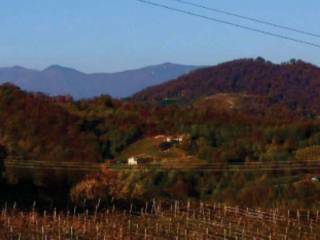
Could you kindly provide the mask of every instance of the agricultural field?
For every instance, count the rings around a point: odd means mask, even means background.
[[[180,167],[197,165],[198,166],[204,165],[204,161],[194,156],[189,155],[186,150],[183,149],[183,143],[173,141],[171,142],[167,142],[166,138],[173,139],[174,137],[170,135],[157,135],[159,136],[148,137],[138,141],[132,144],[121,153],[118,157],[122,163],[127,163],[127,159],[131,157],[138,157],[147,158],[151,159],[150,164],[161,166],[167,168],[174,168]],[[184,138],[185,143],[188,138],[187,134]]]
[[[85,210],[80,211],[75,208],[66,212],[60,212],[56,210],[39,212],[34,209],[27,211],[17,211],[14,206],[10,208],[6,207],[2,208],[0,219],[0,227],[1,239],[7,240],[12,239],[42,239],[75,239],[146,239],[188,239],[192,240],[205,239],[219,239],[224,240],[249,239],[302,240],[313,240],[320,239],[320,217],[318,211],[289,210],[271,209],[267,210],[233,207],[215,203],[167,201],[159,201],[153,200],[137,207],[131,204],[128,208],[118,208],[115,204],[103,209],[98,203],[93,210]]]

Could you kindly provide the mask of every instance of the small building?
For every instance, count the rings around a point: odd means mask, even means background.
[[[156,140],[160,140],[164,142],[171,143],[180,143],[184,141],[187,136],[185,134],[175,135],[167,135],[161,134],[163,135],[157,135],[153,137]]]
[[[133,157],[129,157],[131,158],[128,158],[128,165],[129,165],[133,166],[138,165],[138,161],[137,158]]]
[[[180,143],[184,141],[185,137],[184,135],[178,135],[176,136],[168,136],[166,139],[167,142],[175,142]]]
[[[128,158],[128,165],[133,166],[149,164],[153,162],[153,160],[154,160],[152,156],[144,155],[138,155],[140,156],[135,156]]]
[[[176,137],[175,140],[180,143],[184,141],[185,137],[184,135],[180,135]]]

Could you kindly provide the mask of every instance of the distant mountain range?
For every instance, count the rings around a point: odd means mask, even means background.
[[[232,94],[245,94],[253,96],[267,97],[270,103],[286,105],[290,109],[294,111],[320,113],[320,68],[314,65],[298,60],[294,60],[281,64],[275,64],[258,57],[257,59],[242,59],[224,63],[216,66],[201,69],[194,71],[188,75],[182,76],[175,80],[155,86],[150,87],[134,95],[132,99],[140,101],[154,102],[158,102],[168,98],[175,101],[188,102],[217,94],[225,93]]]
[[[74,69],[57,65],[53,65],[41,71],[33,70],[18,66],[4,68],[0,68],[0,84],[8,82],[12,83],[20,87],[24,90],[38,92],[42,92],[52,96],[59,95],[71,95],[76,99],[85,98],[89,98],[105,94],[120,98],[127,97],[147,87],[162,83],[188,73],[198,68],[197,66],[191,66],[168,63],[158,65],[150,66],[138,69],[114,73],[99,73],[87,74]]]

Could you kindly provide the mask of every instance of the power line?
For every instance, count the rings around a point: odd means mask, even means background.
[[[209,167],[201,168],[176,167],[169,168],[167,167],[162,168],[148,167],[145,166],[141,167],[135,167],[125,166],[127,167],[110,168],[111,171],[120,172],[120,171],[129,172],[147,172],[151,171],[164,172],[176,171],[197,172],[276,172],[289,171],[287,170],[294,171],[306,171],[311,173],[310,171],[314,172],[315,171],[319,172],[319,166],[298,166],[276,167],[272,167],[268,166],[261,168],[248,168],[244,167],[232,168],[213,168]],[[76,167],[70,168],[51,166],[42,166],[20,165],[10,165],[6,166],[6,170],[13,169],[30,169],[35,170],[35,169],[39,170],[70,171],[80,171],[91,172],[91,171],[95,172],[100,170],[100,168],[84,168]]]
[[[320,44],[299,39],[290,37],[286,35],[283,35],[263,30],[256,28],[250,27],[232,22],[223,20],[216,18],[203,15],[190,11],[185,10],[178,8],[173,7],[163,4],[157,3],[147,0],[136,0],[136,1],[149,5],[156,7],[163,8],[172,11],[192,16],[197,17],[211,21],[216,22],[223,24],[228,25],[242,29],[249,31],[258,33],[274,37],[281,39],[290,41],[305,45],[311,46],[313,47],[320,48]]]
[[[153,171],[167,172],[172,171],[180,171],[203,172],[270,172],[287,171],[285,170],[294,171],[314,172],[320,170],[320,160],[303,160],[302,162],[290,161],[283,161],[275,162],[277,161],[263,162],[251,162],[244,164],[231,164],[223,165],[216,163],[202,165],[196,164],[190,164],[187,166],[167,166],[149,165],[129,166],[126,164],[120,164],[113,166],[108,166],[110,170],[118,172],[121,171],[130,172]],[[7,169],[29,169],[63,171],[78,171],[91,172],[100,171],[105,164],[91,164],[90,166],[79,162],[62,162],[56,163],[52,162],[30,161],[23,161],[12,160],[4,162]]]
[[[304,173],[308,172],[309,174],[314,173],[319,171],[318,167],[310,167],[306,168],[289,168],[291,169],[283,168],[272,168],[250,169],[213,169],[207,168],[203,169],[197,168],[198,169],[180,168],[157,169],[143,168],[129,168],[109,169],[115,172],[150,172],[151,170],[155,170],[158,172],[169,172],[173,171],[180,172],[210,172],[223,173],[238,172],[236,173],[243,172],[252,172],[256,173],[261,172],[281,172],[289,170],[294,171],[301,171]],[[10,168],[15,169],[28,169],[32,170],[55,171],[61,171],[88,172],[95,172],[99,170],[91,169],[78,169],[74,168],[70,169],[62,168],[46,168],[26,166],[13,166]]]
[[[274,161],[256,161],[240,163],[212,163],[200,164],[196,162],[190,162],[187,166],[196,167],[202,166],[211,167],[217,167],[219,168],[227,166],[232,167],[257,167],[274,166],[278,167],[283,166],[308,166],[313,165],[320,166],[320,160],[314,160],[304,159],[302,160]],[[38,161],[28,160],[6,160],[4,165],[26,165],[50,167],[63,167],[70,168],[74,167],[89,168],[99,168],[103,166],[108,166],[100,163],[78,162],[61,162],[63,161],[55,162]],[[118,164],[114,165],[121,167],[129,165],[122,162],[122,164]],[[145,167],[151,166],[155,167],[159,165],[146,164]]]
[[[172,0],[170,1],[175,1],[184,4],[203,9],[223,14],[230,16],[239,18],[261,24],[271,26],[277,28],[302,34],[318,38],[320,38],[320,34],[313,33],[302,30],[295,28],[270,22],[263,20],[251,17],[246,16],[231,12],[215,8],[210,7],[196,3],[190,1],[182,0]]]

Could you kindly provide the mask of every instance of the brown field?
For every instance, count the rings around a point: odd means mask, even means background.
[[[3,207],[0,219],[0,240],[22,239],[31,240],[89,239],[133,239],[188,239],[192,240],[205,239],[219,239],[223,240],[230,239],[271,239],[280,240],[299,239],[313,240],[320,239],[320,217],[318,211],[286,210],[272,209],[266,210],[232,207],[213,203],[177,202],[153,201],[138,209],[131,206],[126,210],[121,210],[113,206],[108,209],[100,210],[96,206],[96,211],[85,210],[80,213],[75,209],[68,212],[61,212],[53,211],[49,214],[45,211],[40,213],[33,210],[26,212],[19,211],[14,208],[8,209]]]

